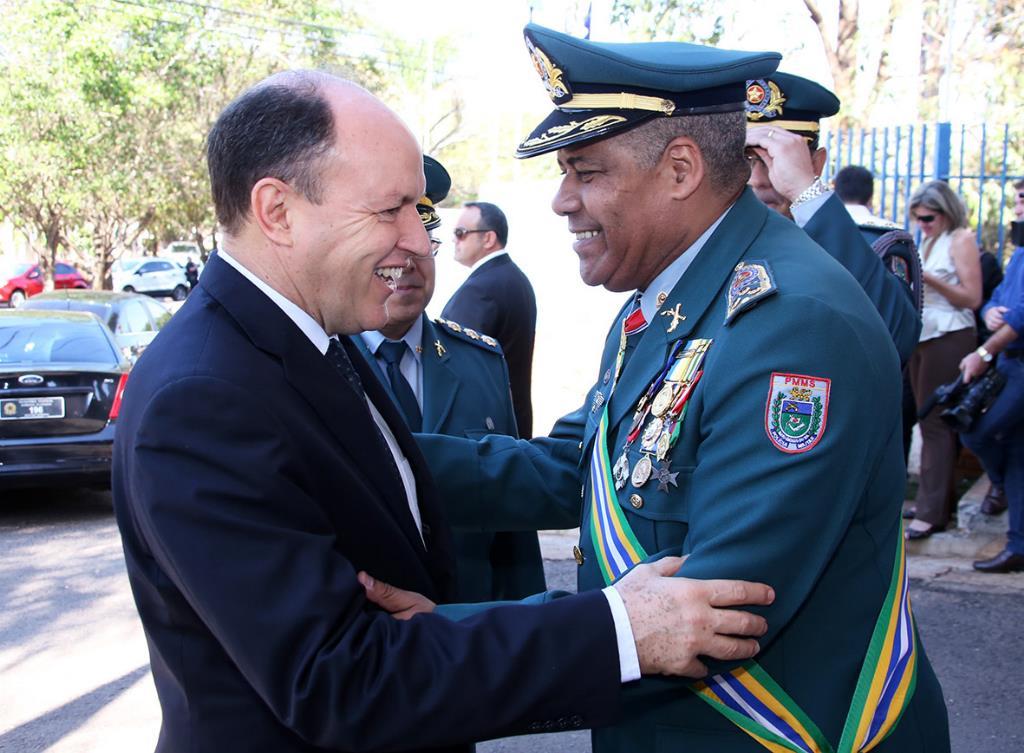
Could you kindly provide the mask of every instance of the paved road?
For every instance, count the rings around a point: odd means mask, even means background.
[[[145,645],[129,593],[108,494],[96,492],[40,492],[4,494],[0,501],[0,729],[0,751],[12,753],[137,753],[153,750],[159,719]],[[928,651],[946,690],[955,753],[1002,753],[1024,750],[1024,695],[1017,680],[1023,670],[1024,576],[981,576],[968,572],[962,562],[929,560],[914,562],[914,607]],[[590,748],[586,733],[490,741],[477,747],[483,753],[586,753]],[[547,560],[550,586],[572,590],[575,575],[572,560]],[[556,557],[568,551],[569,540],[554,536],[545,549]]]

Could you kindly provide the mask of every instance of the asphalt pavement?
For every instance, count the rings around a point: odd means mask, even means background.
[[[120,544],[107,492],[67,491],[5,493],[0,499],[0,703],[0,752],[7,753],[138,753],[153,750],[159,725],[159,711],[148,666],[148,655],[125,575]],[[983,575],[971,572],[968,561],[911,558],[912,598],[924,644],[945,690],[955,753],[1007,753],[1024,750],[1024,694],[1015,682],[1024,665],[1021,627],[1024,623],[1024,575]],[[494,740],[477,746],[481,753],[583,753],[591,749],[587,732]],[[549,587],[574,590],[575,568],[570,554],[572,533],[543,536]]]

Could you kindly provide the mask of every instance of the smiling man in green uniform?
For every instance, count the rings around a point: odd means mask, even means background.
[[[436,269],[434,256],[411,258],[388,302],[389,323],[379,331],[366,331],[352,338],[412,430],[476,438],[493,433],[519,436],[511,398],[508,367],[496,339],[444,318],[433,322],[424,314],[434,292]],[[536,533],[524,531],[476,532],[457,531],[453,536],[457,568],[456,600],[469,602],[522,598],[545,589],[543,565]],[[435,206],[447,196],[452,180],[443,165],[431,156],[424,156],[426,191],[417,206],[425,228],[431,233],[432,248],[435,255],[440,244],[432,234],[442,223]]]
[[[518,147],[521,158],[555,151],[564,176],[552,208],[567,219],[584,282],[631,294],[608,333],[595,383],[580,409],[559,421],[550,437],[524,441],[492,436],[478,442],[441,436],[420,437],[454,524],[483,530],[583,526],[576,552],[579,590],[600,588],[649,557],[668,552],[689,555],[679,575],[763,579],[778,589],[758,662],[710,663],[711,675],[695,686],[672,680],[643,679],[628,695],[622,724],[594,732],[594,752],[699,750],[732,753],[771,751],[938,753],[950,750],[943,696],[916,632],[909,602],[900,517],[904,471],[900,442],[899,361],[889,334],[856,280],[791,222],[769,210],[746,186],[744,98],[746,81],[771,75],[779,60],[775,53],[738,53],[678,43],[598,45],[532,25],[526,28],[527,47],[557,109]]]

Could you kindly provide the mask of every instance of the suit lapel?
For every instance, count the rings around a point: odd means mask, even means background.
[[[672,344],[677,340],[689,337],[714,301],[720,296],[731,278],[732,270],[757,236],[766,220],[768,210],[748,188],[744,191],[674,288],[646,330],[624,369],[609,405],[609,427],[614,427],[633,410],[668,355]],[[669,316],[667,312],[676,312],[686,319]],[[672,328],[674,319],[678,323]]]
[[[420,356],[423,373],[423,432],[428,433],[443,433],[441,429],[450,414],[461,379],[451,365],[451,355],[443,346],[437,347],[441,340],[436,328],[424,314],[421,344],[422,352]]]
[[[204,287],[235,319],[256,347],[280,358],[286,379],[320,417],[325,427],[352,459],[354,467],[378,493],[379,499],[395,519],[417,551],[423,554],[423,547],[410,512],[404,488],[387,448],[372,418],[364,396],[356,393],[284,312],[225,262],[213,257],[204,272]],[[363,381],[363,386],[397,438],[403,432],[408,439],[407,444],[418,454],[411,436],[380,384],[369,370],[369,366],[349,339],[342,337],[341,341]],[[368,437],[378,437],[380,441],[368,441]]]

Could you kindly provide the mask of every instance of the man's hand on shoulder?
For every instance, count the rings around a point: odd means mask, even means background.
[[[400,589],[390,584],[376,579],[361,570],[356,577],[364,588],[368,600],[375,604],[388,613],[395,619],[407,620],[419,613],[426,613],[433,612],[436,606],[434,602],[419,593]]]
[[[625,603],[637,649],[642,673],[704,677],[708,670],[698,657],[705,656],[728,661],[749,659],[758,653],[759,645],[755,639],[767,632],[767,623],[763,617],[729,608],[738,606],[769,605],[774,601],[774,591],[767,585],[735,580],[693,580],[674,576],[684,561],[679,557],[666,557],[652,563],[637,566],[614,585]]]

